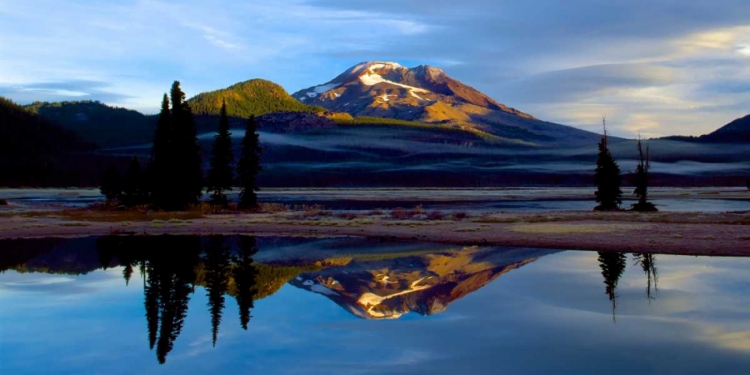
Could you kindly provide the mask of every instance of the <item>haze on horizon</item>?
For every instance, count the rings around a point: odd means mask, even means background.
[[[441,67],[446,73],[504,103],[542,119],[599,131],[601,115],[607,114],[613,134],[631,137],[638,131],[647,136],[704,134],[750,112],[750,2],[743,0],[646,1],[543,0],[531,2],[466,0],[459,2],[445,0],[381,1],[288,0],[269,2],[138,0],[25,0],[0,0],[0,94],[19,102],[73,100],[96,100],[153,114],[173,79],[180,80],[189,96],[253,78],[262,78],[277,82],[290,92],[326,82],[358,62],[373,60],[396,61],[406,66],[425,64]]]

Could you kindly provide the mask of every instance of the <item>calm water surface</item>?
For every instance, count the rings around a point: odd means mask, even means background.
[[[540,374],[544,373],[621,374],[750,374],[750,258],[717,258],[499,248],[465,248],[428,244],[398,244],[342,238],[162,237],[107,237],[66,240],[0,241],[0,335],[0,374],[161,373],[380,374]]]

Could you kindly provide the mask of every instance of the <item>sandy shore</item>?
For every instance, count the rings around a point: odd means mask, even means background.
[[[750,213],[725,213],[719,214],[673,213],[642,214],[628,213],[597,213],[578,211],[561,212],[507,213],[477,215],[470,213],[467,218],[434,220],[420,219],[397,220],[388,214],[362,214],[356,217],[341,217],[329,212],[321,215],[302,212],[284,212],[269,214],[249,214],[209,215],[202,218],[141,221],[98,221],[93,213],[90,220],[60,216],[29,217],[8,215],[0,216],[0,239],[113,235],[158,235],[162,234],[185,235],[240,234],[262,236],[357,236],[378,238],[384,241],[411,241],[444,243],[462,245],[478,245],[579,250],[682,254],[697,255],[731,255],[750,256]]]

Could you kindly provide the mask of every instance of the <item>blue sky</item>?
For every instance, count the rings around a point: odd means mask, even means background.
[[[395,61],[408,66],[427,64],[441,67],[451,76],[477,88],[501,102],[547,120],[598,131],[601,116],[606,114],[613,131],[619,135],[703,134],[750,112],[750,3],[746,0],[611,0],[463,1],[433,0],[280,0],[276,1],[134,0],[0,0],[0,93],[19,102],[92,99],[153,113],[173,80],[180,80],[189,96],[253,78],[265,78],[281,84],[290,92],[325,82],[356,63],[369,60]]]

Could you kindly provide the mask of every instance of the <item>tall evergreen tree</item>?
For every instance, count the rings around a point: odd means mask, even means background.
[[[626,267],[626,257],[624,253],[608,252],[598,252],[598,260],[600,264],[600,268],[604,279],[605,291],[612,305],[612,311],[613,321],[615,320],[616,300],[617,297],[616,290],[619,280],[624,272]]]
[[[180,210],[200,201],[203,187],[202,162],[197,137],[196,124],[190,107],[185,99],[185,95],[180,88],[180,83],[175,80],[170,91],[170,102],[165,96],[163,100],[155,137],[152,154],[153,184],[152,200],[155,206],[167,210]]]
[[[643,271],[647,277],[647,283],[646,294],[649,301],[653,299],[651,293],[652,285],[654,286],[654,290],[658,292],[658,277],[656,265],[656,255],[649,253],[633,253],[633,257],[636,263],[637,264],[641,265]]]
[[[223,102],[220,112],[218,134],[216,135],[212,151],[207,181],[207,192],[211,192],[211,199],[213,203],[226,205],[227,201],[226,196],[224,192],[232,190],[233,172],[232,165],[234,158],[231,143],[231,137],[229,121],[227,114],[226,102]]]
[[[256,192],[258,191],[257,180],[257,176],[262,170],[260,162],[260,156],[262,151],[257,130],[257,123],[253,115],[248,120],[244,137],[242,143],[242,154],[238,164],[238,178],[241,189],[239,207],[241,209],[255,209],[258,205],[258,200]]]
[[[155,132],[151,158],[149,165],[149,183],[152,203],[157,207],[163,207],[167,206],[171,188],[170,173],[169,169],[171,164],[170,158],[172,157],[170,149],[171,121],[170,103],[167,94],[164,94]]]
[[[641,139],[639,134],[637,145],[637,147],[639,154],[639,161],[634,176],[634,183],[635,187],[634,194],[638,198],[638,202],[632,205],[632,209],[635,211],[647,212],[652,211],[658,211],[654,204],[648,201],[648,187],[649,181],[648,172],[650,168],[648,147],[645,157],[644,154]]]
[[[123,186],[123,193],[122,198],[125,205],[131,206],[145,203],[146,194],[143,173],[141,170],[140,162],[137,156],[133,156],[122,184]]]
[[[171,147],[169,147],[172,155],[170,169],[170,176],[174,186],[171,190],[171,199],[168,209],[173,210],[186,209],[188,205],[198,203],[202,195],[203,185],[202,162],[197,137],[196,124],[190,107],[186,100],[185,95],[180,88],[180,81],[174,81],[170,94],[172,107]]]
[[[608,145],[608,138],[606,128],[606,118],[603,120],[604,132],[601,140],[598,146],[599,150],[597,161],[597,167],[595,172],[594,181],[597,187],[596,196],[596,202],[600,204],[594,210],[606,211],[609,210],[618,210],[622,201],[621,180],[621,172],[617,163],[611,154]]]
[[[121,177],[119,172],[115,166],[110,166],[106,171],[104,177],[101,181],[100,192],[106,197],[107,201],[112,201],[120,198],[122,193],[122,184]]]
[[[215,347],[222,317],[222,312],[225,306],[225,294],[227,293],[230,273],[229,254],[229,250],[225,245],[225,238],[222,236],[213,236],[209,238],[209,245],[206,251],[206,287],[208,301],[209,311],[211,315],[213,347]]]
[[[253,257],[258,251],[256,244],[256,238],[247,236],[239,236],[239,254],[234,260],[233,274],[236,288],[236,299],[239,309],[240,322],[243,329],[247,331],[247,326],[251,318],[251,310],[254,306],[254,296],[257,291],[256,284],[257,270],[253,262]]]

